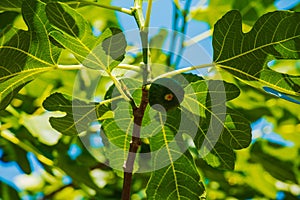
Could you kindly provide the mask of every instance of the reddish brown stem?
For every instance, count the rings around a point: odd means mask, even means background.
[[[148,91],[145,86],[144,88],[143,86],[142,93],[142,99],[141,103],[139,107],[133,107],[134,125],[132,138],[130,144],[129,153],[126,162],[124,166],[124,178],[122,196],[122,200],[128,200],[130,199],[130,195],[132,178],[133,169],[137,151],[141,144],[140,133],[143,118],[146,107],[148,103]]]

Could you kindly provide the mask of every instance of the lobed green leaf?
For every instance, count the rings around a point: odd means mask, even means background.
[[[284,11],[277,11],[265,14],[257,20],[250,32],[246,33],[242,33],[242,19],[241,14],[237,11],[234,10],[229,12],[224,16],[215,24],[213,36],[214,62],[227,71],[239,78],[248,81],[257,81],[263,86],[267,86],[275,89],[281,92],[292,95],[300,96],[300,76],[293,76],[276,72],[268,68],[267,63],[273,59],[300,59],[300,48],[299,44],[300,38],[300,13]]]
[[[87,130],[91,122],[95,121],[106,113],[108,109],[104,104],[88,103],[77,99],[69,100],[60,93],[54,93],[46,99],[43,103],[44,108],[49,111],[61,111],[67,114],[63,117],[51,117],[50,122],[52,127],[61,133],[67,135],[77,135],[82,132]]]
[[[77,12],[66,4],[57,2],[47,3],[46,11],[49,21],[57,30],[50,33],[51,36],[61,45],[75,55],[78,61],[88,68],[106,70],[110,71],[120,63],[124,59],[125,51],[127,44],[124,35],[120,29],[116,28],[107,28],[98,39],[92,33],[90,24]]]
[[[198,127],[195,135],[192,130],[187,130],[186,133],[194,138],[194,142],[201,156],[212,165],[220,167],[220,168],[233,169],[235,158],[233,151],[233,149],[239,149],[246,148],[251,143],[251,130],[249,121],[240,114],[230,109],[226,106],[226,102],[237,97],[239,94],[239,90],[235,85],[223,81],[202,80],[192,83],[185,88],[186,92],[185,98],[182,104],[182,111],[187,119],[188,117],[190,121],[186,127]]]
[[[37,0],[23,0],[22,11],[23,17],[28,27],[28,31],[20,30],[12,27],[8,27],[0,32],[0,38],[0,109],[5,109],[6,107],[22,87],[35,78],[39,74],[55,69],[60,52],[59,48],[52,44],[48,37],[49,33],[52,29],[45,14],[45,4]]]
[[[276,8],[274,5],[274,1],[272,0],[256,0],[258,1],[246,0],[241,1],[239,0],[230,0],[226,1],[220,0],[215,0],[210,2],[208,6],[205,8],[201,7],[203,6],[196,7],[190,11],[193,18],[194,19],[208,22],[212,27],[219,19],[219,17],[225,15],[228,11],[232,10],[236,10],[240,11],[243,17],[245,25],[249,25],[252,26],[258,18],[262,15],[267,12],[270,12],[276,10]]]
[[[181,155],[181,157],[167,166],[156,171],[152,172],[151,177],[148,183],[146,191],[148,199],[162,200],[185,199],[201,199],[201,197],[204,193],[205,190],[203,185],[200,180],[200,176],[197,170],[190,154],[186,153]],[[157,162],[165,162],[162,160],[157,160]]]
[[[1,0],[0,3],[0,11],[16,11],[20,12],[22,6],[23,0],[13,0],[15,1],[7,0]]]

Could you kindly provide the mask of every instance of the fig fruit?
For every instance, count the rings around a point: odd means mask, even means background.
[[[151,84],[151,85],[149,89],[149,105],[154,109],[161,112],[165,110],[167,111],[171,109],[177,108],[183,100],[184,96],[184,90],[182,86],[175,80],[170,78],[161,78],[156,80]]]

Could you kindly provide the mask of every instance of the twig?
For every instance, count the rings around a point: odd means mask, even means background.
[[[134,7],[132,9],[132,14],[134,17],[139,29],[143,29],[145,22],[142,10],[142,0],[135,0],[134,3]]]
[[[172,30],[173,30],[171,34],[172,34],[172,38],[170,46],[170,53],[168,57],[167,64],[167,65],[171,66],[172,65],[172,61],[174,56],[174,49],[176,41],[177,35],[177,31],[178,17],[179,17],[178,13],[180,9],[179,4],[179,2],[174,0],[173,3],[173,17]]]
[[[116,77],[111,74],[111,72],[107,71],[106,72],[109,76],[113,82],[115,86],[125,100],[129,102],[132,101],[132,97],[129,97],[127,93],[124,92],[124,89],[119,81]]]
[[[138,66],[127,64],[119,64],[116,68],[122,69],[131,70],[138,72],[142,71],[140,70],[142,69]]]
[[[81,64],[77,64],[79,65],[57,65],[57,67],[56,68],[60,70],[80,70],[86,68]]]
[[[179,74],[190,71],[197,69],[212,67],[216,66],[215,65],[215,63],[211,63],[207,64],[204,64],[196,66],[185,67],[185,68],[180,69],[168,72],[156,77],[156,78],[151,81],[153,81],[157,80],[157,79],[165,77],[169,77]]]
[[[148,0],[148,5],[146,13],[145,23],[144,24],[144,28],[148,28],[150,23],[151,12],[152,6],[152,0]]]
[[[179,0],[173,0],[173,4],[175,5],[178,10],[180,10],[180,7]]]
[[[102,4],[100,3],[87,1],[81,0],[77,0],[79,1],[71,1],[66,3],[69,4],[74,4],[83,3],[87,5],[91,5],[99,7],[108,9],[116,11],[122,12],[129,15],[133,15],[132,14],[133,11],[129,9],[116,6]]]
[[[86,68],[86,67],[81,64],[77,64],[79,65],[57,65],[56,68],[60,70],[80,70]],[[141,71],[140,67],[134,65],[126,64],[120,64],[114,68],[122,69],[131,70],[139,72]],[[104,69],[103,72],[105,72]]]
[[[179,29],[180,35],[180,41],[181,47],[179,48],[179,52],[178,52],[175,60],[174,67],[177,67],[179,65],[183,51],[184,51],[184,46],[183,44],[186,31],[187,27],[187,16],[189,12],[191,3],[191,0],[186,0],[185,6],[183,11],[181,11],[182,16],[183,20],[183,23],[180,30]]]
[[[194,44],[207,38],[211,36],[212,36],[213,31],[211,29],[209,30],[208,30],[188,40],[183,43],[183,46],[186,47]]]

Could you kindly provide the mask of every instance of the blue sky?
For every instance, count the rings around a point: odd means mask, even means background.
[[[186,47],[182,54],[181,53],[182,58],[178,66],[180,68],[204,64],[212,62],[212,44],[211,46],[212,38],[208,37],[200,42]],[[173,9],[173,4],[171,0],[157,0],[153,2],[152,13],[150,23],[150,38],[157,34],[160,28],[164,28],[170,30],[172,29]],[[187,40],[206,31],[210,29],[208,24],[204,22],[194,20],[190,20],[187,25],[187,30],[185,35],[185,39]],[[121,28],[124,30],[137,30],[137,26],[133,18],[123,13],[117,13],[118,18],[121,24]],[[112,4],[123,7],[129,8],[133,6],[132,1],[113,0]],[[128,34],[127,39],[128,43],[137,43],[139,39],[136,35]],[[163,48],[166,52],[170,50],[169,46],[170,44],[171,37],[168,37]],[[198,0],[192,0],[192,5],[197,5],[200,1]],[[207,70],[202,70],[198,73],[206,73]],[[178,53],[178,49],[170,51],[173,51]],[[145,11],[147,3],[144,3]]]

